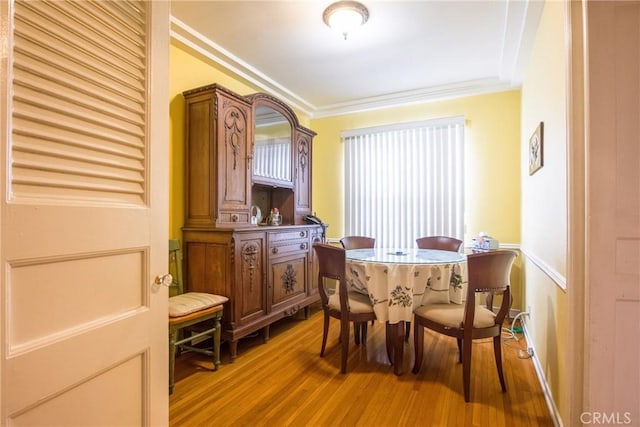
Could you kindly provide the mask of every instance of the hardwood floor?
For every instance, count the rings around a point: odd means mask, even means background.
[[[314,307],[309,319],[295,318],[285,319],[271,326],[271,339],[264,345],[261,335],[239,341],[237,360],[231,364],[226,343],[222,347],[222,364],[217,372],[210,371],[212,364],[204,355],[185,353],[176,361],[175,388],[170,398],[170,426],[337,426],[525,426],[554,426],[531,360],[518,358],[518,348],[525,348],[524,341],[507,341],[503,347],[507,393],[502,394],[495,367],[491,341],[481,341],[473,346],[471,402],[465,404],[462,388],[462,375],[455,340],[425,331],[425,351],[423,364],[419,374],[410,373],[413,363],[413,335],[405,346],[403,376],[396,376],[387,358],[383,324],[369,325],[367,345],[356,346],[351,335],[347,375],[340,374],[339,326],[336,320],[331,321],[325,358],[319,357],[322,333],[322,312]]]

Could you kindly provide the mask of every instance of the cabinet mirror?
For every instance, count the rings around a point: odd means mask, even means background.
[[[266,105],[255,105],[255,116],[253,171],[254,179],[275,185],[292,186],[292,127],[290,121],[279,111]]]

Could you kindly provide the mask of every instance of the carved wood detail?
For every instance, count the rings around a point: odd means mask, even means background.
[[[307,165],[309,161],[308,159],[309,153],[309,147],[308,142],[306,138],[300,138],[298,142],[299,165],[301,169],[302,175],[302,180],[304,183],[304,179]]]
[[[254,276],[254,272],[258,259],[259,249],[257,245],[253,242],[249,242],[242,246],[241,251],[244,263],[246,264],[249,274],[250,291],[253,291]]]
[[[291,264],[288,264],[285,271],[281,276],[282,284],[286,294],[294,292],[297,281],[297,275],[295,270]]]
[[[225,144],[230,145],[233,155],[233,169],[235,170],[237,166],[238,157],[241,153],[242,145],[242,141],[244,141],[246,128],[246,122],[240,111],[237,108],[233,107],[227,111],[224,121],[225,131]]]

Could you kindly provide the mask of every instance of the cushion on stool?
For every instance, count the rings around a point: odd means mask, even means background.
[[[169,298],[169,317],[179,317],[214,306],[222,304],[228,301],[228,298],[224,296],[214,294],[197,292],[189,292],[177,295]]]

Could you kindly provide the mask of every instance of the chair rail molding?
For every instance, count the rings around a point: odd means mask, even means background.
[[[530,250],[524,247],[520,247],[520,251],[552,280],[562,289],[566,291],[566,277],[561,274],[542,259]]]

